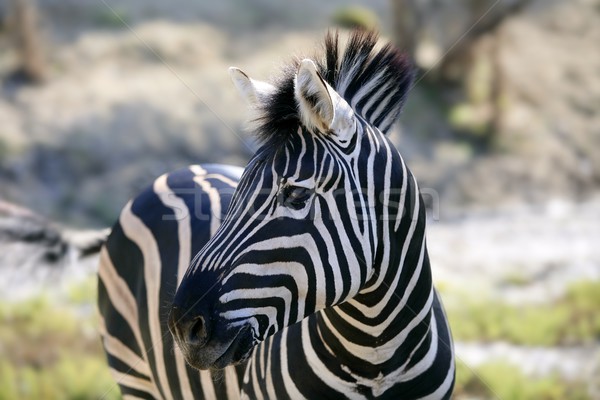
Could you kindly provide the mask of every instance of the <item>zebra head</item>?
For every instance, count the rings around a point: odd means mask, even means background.
[[[178,289],[170,317],[170,328],[187,361],[196,368],[220,368],[245,360],[254,346],[276,332],[322,309],[336,305],[354,297],[370,282],[382,257],[381,242],[385,226],[397,217],[400,193],[391,194],[387,180],[401,180],[403,169],[401,159],[384,134],[398,117],[411,76],[410,67],[405,57],[389,44],[376,51],[377,35],[370,33],[353,33],[342,55],[338,55],[338,35],[327,35],[325,57],[294,61],[275,84],[255,81],[236,68],[230,70],[234,84],[257,114],[255,130],[263,145],[246,167],[223,222],[216,234],[195,257]]]

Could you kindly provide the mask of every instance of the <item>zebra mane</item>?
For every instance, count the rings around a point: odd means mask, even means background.
[[[316,64],[319,72],[326,82],[330,85],[350,104],[353,110],[370,124],[387,133],[400,114],[407,93],[413,78],[412,66],[406,54],[388,43],[376,49],[379,37],[376,32],[360,30],[352,31],[344,49],[340,53],[338,33],[327,32],[324,42],[324,53],[310,57]],[[301,58],[296,58],[284,66],[280,76],[273,82],[275,90],[264,99],[257,107],[258,116],[253,122],[253,129],[260,142],[273,144],[285,141],[291,133],[296,132],[301,122],[297,103],[294,96],[294,77],[298,69]]]

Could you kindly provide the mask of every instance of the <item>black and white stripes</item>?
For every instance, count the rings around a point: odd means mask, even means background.
[[[153,398],[176,399],[207,398],[239,398],[239,375],[233,367],[224,372],[197,371],[186,364],[180,351],[173,348],[173,341],[166,325],[166,317],[176,289],[190,262],[191,257],[201,249],[215,232],[221,221],[220,210],[226,209],[241,173],[241,168],[211,165],[203,166],[197,165],[159,177],[154,183],[126,206],[101,253],[99,272],[99,305],[103,343],[113,376],[120,386],[124,398]]]
[[[413,80],[413,69],[408,57],[389,43],[378,48],[378,37],[376,33],[368,31],[355,31],[350,36],[344,48],[340,50],[340,41],[337,33],[329,33],[325,36],[323,53],[308,57],[316,64],[316,68],[323,80],[329,85],[370,125],[377,128],[383,133],[387,133],[399,116],[409,89]],[[262,101],[250,102],[257,111],[252,125],[255,135],[264,143],[279,143],[298,129],[301,118],[294,95],[295,88],[294,81],[302,60],[296,59],[284,66],[282,73],[273,85],[251,80],[257,84],[257,98]]]
[[[179,398],[338,398],[449,399],[454,383],[454,361],[451,337],[441,303],[433,286],[425,239],[425,210],[415,179],[385,134],[398,116],[412,76],[405,57],[389,45],[376,50],[377,36],[371,33],[355,32],[340,53],[337,36],[327,35],[324,56],[295,61],[274,84],[256,81],[237,69],[230,70],[235,85],[257,113],[256,128],[263,145],[239,178],[224,167],[195,167],[163,177],[126,207],[108,242],[100,268],[100,304],[105,326],[105,346],[114,375],[122,380],[123,391],[144,397]],[[224,369],[224,380],[210,381],[215,369]],[[223,220],[204,214],[228,210]],[[167,334],[167,323],[177,346]]]

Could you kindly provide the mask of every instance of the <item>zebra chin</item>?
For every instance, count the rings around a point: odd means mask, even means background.
[[[215,334],[215,337],[203,344],[186,341],[174,336],[177,342],[187,363],[194,368],[202,370],[211,369],[222,369],[232,365],[236,365],[244,362],[249,358],[256,343],[250,325],[246,325],[231,330],[225,335],[225,339],[219,335]]]

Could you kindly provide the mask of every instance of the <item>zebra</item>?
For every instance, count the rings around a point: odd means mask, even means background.
[[[239,398],[296,399],[331,398],[450,399],[454,384],[455,366],[451,334],[439,295],[433,286],[425,238],[426,211],[417,182],[386,134],[397,120],[413,80],[412,67],[406,55],[389,44],[380,45],[377,33],[355,30],[342,47],[337,33],[326,33],[323,53],[289,62],[273,84],[256,80],[235,67],[229,70],[234,84],[253,112],[252,129],[261,146],[243,171],[221,166],[196,166],[164,176],[125,207],[101,254],[99,297],[104,345],[111,369],[125,396],[145,398]],[[202,219],[194,214],[200,207]]]

